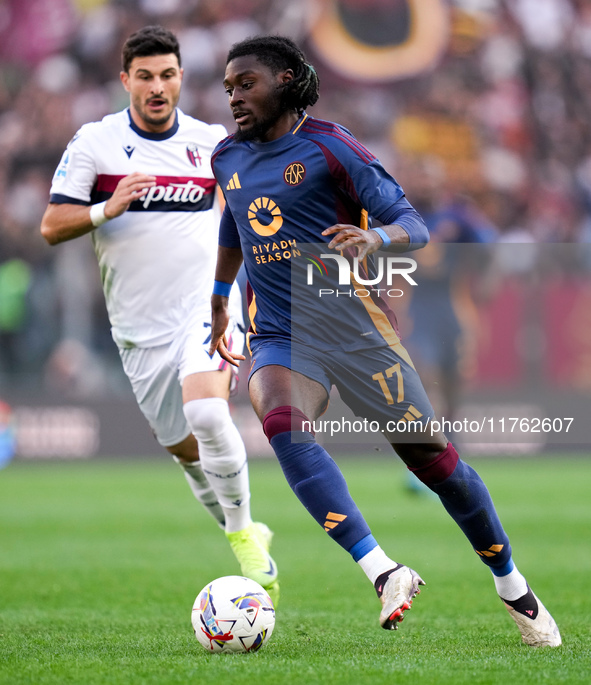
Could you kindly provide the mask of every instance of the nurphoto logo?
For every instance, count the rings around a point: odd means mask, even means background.
[[[356,256],[353,260],[353,269],[349,260],[342,255],[328,254],[322,254],[318,257],[308,257],[310,262],[307,266],[307,285],[314,285],[315,270],[319,271],[323,276],[328,276],[328,270],[324,260],[334,260],[338,267],[338,286],[349,286],[350,290],[343,290],[327,288],[319,288],[319,297],[327,296],[370,297],[370,290],[361,286],[375,286],[382,283],[385,277],[385,288],[373,288],[373,291],[379,294],[383,291],[390,297],[402,297],[404,292],[398,288],[392,288],[395,276],[401,276],[410,286],[418,286],[417,282],[409,275],[417,269],[417,263],[414,259],[406,257],[376,257],[375,262],[375,273],[372,277],[366,276],[364,268],[360,269],[359,260]]]

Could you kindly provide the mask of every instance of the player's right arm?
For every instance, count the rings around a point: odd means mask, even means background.
[[[229,309],[229,296],[231,287],[235,280],[243,260],[243,256],[237,226],[229,206],[226,204],[221,218],[219,236],[218,254],[215,275],[215,279],[211,301],[212,309],[212,336],[209,354],[212,355],[217,350],[221,357],[233,365],[238,366],[238,362],[246,358],[242,355],[231,353],[227,348],[225,334],[230,320]]]
[[[50,245],[54,245],[77,238],[90,232],[99,225],[124,213],[133,201],[141,199],[149,189],[155,185],[156,177],[139,172],[135,172],[121,179],[111,197],[100,207],[99,216],[104,213],[104,221],[96,218],[96,209],[93,217],[93,206],[65,203],[50,203],[45,211],[41,224],[41,233]]]
[[[233,353],[227,349],[225,335],[230,321],[229,308],[229,296],[216,292],[216,289],[223,290],[226,285],[228,292],[235,280],[243,260],[242,248],[219,246],[215,277],[214,292],[211,297],[212,315],[211,343],[209,353],[211,357],[217,350],[221,357],[233,365],[238,366],[238,362],[245,359],[244,355]]]

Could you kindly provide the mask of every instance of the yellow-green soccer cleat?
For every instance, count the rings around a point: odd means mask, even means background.
[[[267,591],[276,608],[279,597],[279,584],[277,580],[277,567],[269,552],[270,545],[273,535],[272,531],[263,523],[253,522],[246,528],[240,531],[225,534],[240,565],[242,574],[247,577],[259,583]]]

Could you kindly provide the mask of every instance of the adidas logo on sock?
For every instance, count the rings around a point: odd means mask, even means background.
[[[490,558],[495,556],[503,550],[504,545],[500,544],[494,544],[487,550],[481,551],[475,550],[477,554],[482,557],[486,557]]]
[[[347,515],[344,515],[332,512],[328,512],[327,517],[324,523],[324,528],[327,532],[335,528],[343,521],[347,518]]]

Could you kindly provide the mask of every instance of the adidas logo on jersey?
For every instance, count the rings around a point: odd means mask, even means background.
[[[241,189],[241,185],[239,179],[237,171],[232,177],[226,187],[226,191],[227,190]]]

